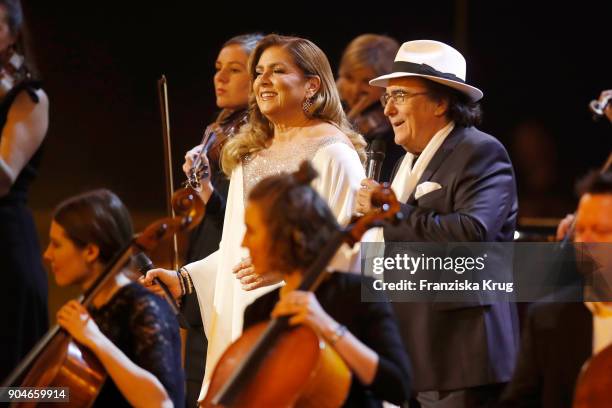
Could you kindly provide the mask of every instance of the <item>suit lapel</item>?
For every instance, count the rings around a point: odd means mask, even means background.
[[[454,149],[459,142],[463,139],[465,128],[456,126],[447,137],[432,158],[423,172],[407,202],[407,204],[414,204],[416,201],[414,197],[416,190],[416,186],[430,179],[435,173],[440,166]]]
[[[585,303],[575,302],[573,313],[576,315],[571,317],[572,320],[576,322],[576,327],[572,334],[574,338],[572,342],[574,347],[576,347],[578,360],[576,363],[581,367],[587,359],[591,357],[593,349],[593,318],[592,314],[584,304]]]
[[[406,155],[406,153],[405,153],[397,160],[393,168],[390,179],[390,183],[392,183],[398,171],[400,166],[404,159]]]

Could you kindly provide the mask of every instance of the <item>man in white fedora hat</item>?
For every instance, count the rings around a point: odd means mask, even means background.
[[[384,242],[496,242],[513,241],[518,207],[513,167],[501,142],[475,128],[480,119],[479,101],[484,95],[479,89],[466,83],[466,61],[458,51],[444,43],[428,40],[404,42],[397,53],[391,73],[373,79],[369,84],[386,88],[381,100],[394,131],[394,140],[408,152],[396,165],[392,187],[402,204],[403,222],[383,227]],[[394,303],[405,344],[410,355],[414,371],[413,386],[422,407],[485,407],[494,404],[513,371],[518,349],[518,322],[515,305],[501,302],[409,303]],[[364,213],[370,210],[370,192],[377,183],[366,178],[357,199],[357,211]]]

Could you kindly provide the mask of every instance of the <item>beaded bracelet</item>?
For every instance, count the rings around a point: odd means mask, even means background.
[[[185,296],[186,291],[182,276],[179,269],[175,272],[177,273],[177,278],[178,278],[181,289],[181,297]]]
[[[189,286],[189,292],[190,294],[193,293],[194,289],[193,281],[192,280],[190,274],[187,273],[187,279]]]
[[[346,333],[348,329],[345,325],[339,324],[334,331],[333,335],[332,336],[329,341],[330,345],[335,345]]]
[[[182,283],[185,288],[185,290],[186,294],[190,294],[192,293],[194,288],[193,283],[189,274],[189,273],[185,267],[181,267],[179,271],[182,279]]]

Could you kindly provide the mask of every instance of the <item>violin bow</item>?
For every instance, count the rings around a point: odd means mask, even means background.
[[[165,166],[166,196],[166,202],[168,215],[173,218],[175,217],[175,212],[172,205],[172,196],[174,191],[173,182],[172,157],[170,131],[168,100],[167,81],[164,74],[158,81],[158,91],[161,115],[164,152]],[[176,234],[173,234],[171,253],[172,267],[174,270],[178,270],[178,242]]]

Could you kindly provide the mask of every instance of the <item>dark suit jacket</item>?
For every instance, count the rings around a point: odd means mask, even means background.
[[[552,303],[536,305],[531,309],[523,332],[520,353],[515,372],[511,382],[504,392],[500,406],[505,407],[518,407],[571,408],[576,380],[584,363],[592,354],[593,319],[591,313],[582,302],[572,303]]]
[[[384,242],[493,242],[512,241],[518,209],[513,167],[505,149],[495,138],[476,129],[456,126],[433,157],[417,185],[425,181],[437,182],[443,187],[414,200],[414,193],[402,207],[403,221],[397,226],[384,226]],[[515,305],[506,303],[393,303],[414,370],[414,389],[418,391],[435,390],[453,390],[507,381],[511,378],[518,347],[518,322]]]

